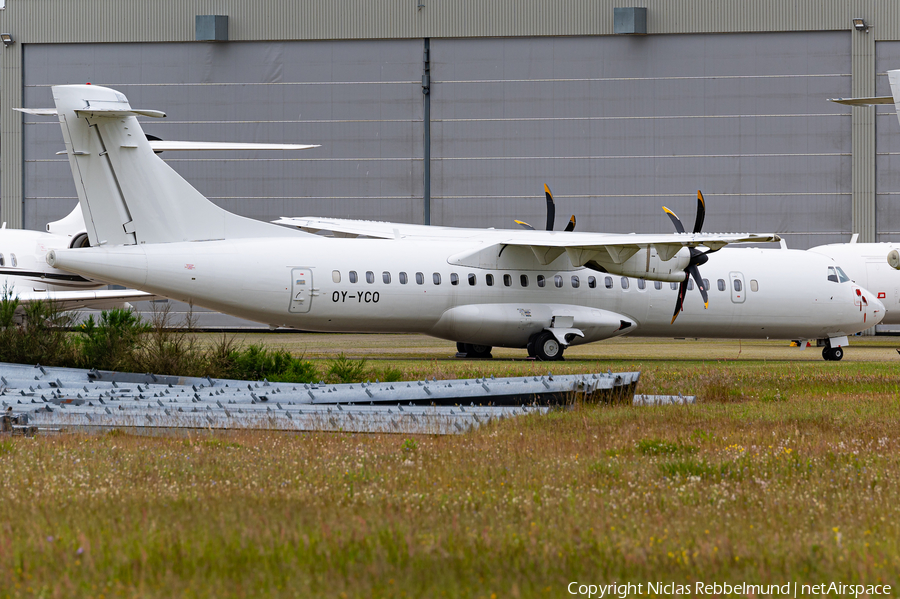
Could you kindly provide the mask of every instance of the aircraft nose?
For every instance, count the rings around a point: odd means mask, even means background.
[[[860,310],[863,314],[863,321],[870,326],[875,326],[883,320],[886,312],[884,305],[875,295],[860,287],[856,287],[854,294],[854,302],[859,306]]]

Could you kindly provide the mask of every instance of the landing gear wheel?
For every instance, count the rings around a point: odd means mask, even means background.
[[[827,347],[823,349],[823,358],[828,361],[840,361],[843,357],[844,352],[841,347],[830,348],[832,347]]]
[[[492,358],[491,349],[492,351],[492,346],[473,344],[464,344],[466,349],[467,358],[473,358],[488,359]]]
[[[551,361],[562,360],[564,347],[556,338],[553,334],[548,331],[544,331],[536,336],[533,343],[536,357],[543,361]]]
[[[532,340],[529,340],[526,346],[527,354],[530,358],[536,358],[536,354],[534,342],[534,338],[530,339]]]

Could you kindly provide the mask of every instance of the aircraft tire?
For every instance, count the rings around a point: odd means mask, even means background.
[[[823,358],[828,361],[839,361],[843,358],[844,352],[841,347],[830,348],[832,347],[827,347],[823,349]]]
[[[468,358],[475,358],[488,359],[492,358],[492,346],[473,344],[464,344],[466,353]]]
[[[564,347],[556,338],[553,334],[548,331],[544,331],[535,337],[534,344],[535,354],[537,358],[543,361],[553,361],[562,360]]]
[[[461,342],[457,342],[456,344],[457,352],[461,354],[463,354],[467,353],[467,344]]]

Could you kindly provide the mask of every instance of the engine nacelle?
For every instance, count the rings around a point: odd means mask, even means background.
[[[580,331],[585,335],[581,337],[573,335],[567,341],[571,344],[587,343],[618,336],[633,331],[636,323],[626,316],[606,310],[566,304],[474,304],[458,306],[447,310],[429,333],[434,336],[454,341],[498,347],[524,348],[533,335],[553,326],[554,317],[560,320],[570,316],[572,321],[569,327]]]
[[[690,260],[690,250],[684,247],[668,260],[663,260],[655,248],[651,246],[639,250],[626,260],[620,263],[601,257],[595,258],[584,265],[588,267],[601,269],[609,273],[628,277],[667,282],[681,282],[686,276],[685,270]]]

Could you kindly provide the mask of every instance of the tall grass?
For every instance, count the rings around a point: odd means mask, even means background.
[[[566,597],[568,582],[724,581],[772,584],[788,581],[900,584],[900,444],[900,398],[887,394],[870,398],[812,396],[808,401],[717,403],[649,408],[604,405],[510,420],[455,437],[268,433],[194,434],[187,438],[150,438],[125,434],[11,439],[11,449],[0,452],[0,469],[11,474],[0,480],[0,577],[9,596],[374,597]]]

